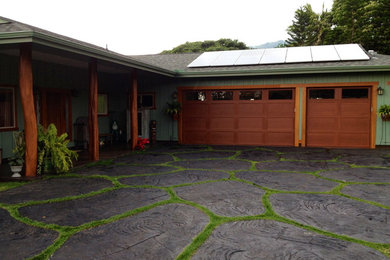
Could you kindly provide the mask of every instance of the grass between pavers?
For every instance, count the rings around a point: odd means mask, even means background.
[[[114,222],[119,220],[151,209],[155,207],[173,203],[185,204],[197,208],[209,216],[210,221],[205,227],[179,255],[176,259],[189,259],[196,251],[210,236],[215,229],[220,225],[224,223],[238,221],[245,221],[259,219],[267,219],[281,222],[292,225],[330,237],[359,244],[370,247],[377,250],[390,257],[390,244],[383,244],[373,243],[329,232],[288,219],[275,213],[269,200],[270,195],[279,193],[328,194],[344,197],[387,209],[389,209],[389,207],[374,202],[352,197],[342,193],[341,189],[348,185],[359,184],[369,184],[367,183],[355,183],[322,177],[318,173],[332,169],[310,172],[305,172],[297,171],[297,173],[311,174],[315,177],[339,183],[339,185],[327,192],[309,192],[276,190],[261,186],[251,182],[237,178],[233,173],[245,170],[232,171],[207,169],[196,169],[206,171],[217,171],[229,173],[230,177],[216,180],[210,180],[193,183],[184,183],[167,187],[158,187],[147,185],[137,185],[131,186],[120,183],[120,178],[166,174],[188,170],[197,170],[195,169],[169,165],[171,162],[156,164],[140,164],[140,166],[167,166],[176,168],[177,169],[169,172],[131,175],[111,176],[104,175],[76,176],[83,178],[103,178],[112,181],[114,187],[106,188],[96,191],[76,196],[71,196],[42,201],[33,201],[12,205],[0,204],[0,207],[7,209],[14,218],[26,224],[43,228],[51,229],[57,231],[59,235],[52,245],[31,259],[47,259],[57,250],[73,235],[83,230]],[[19,215],[18,208],[29,205],[33,205],[77,199],[93,196],[121,188],[151,188],[162,189],[170,193],[171,199],[155,203],[104,219],[90,222],[77,227],[60,226],[53,224],[48,224],[36,221],[30,219]],[[255,216],[230,217],[218,216],[208,209],[196,203],[184,200],[178,197],[172,188],[229,180],[238,181],[252,185],[265,191],[262,200],[265,209],[265,213]],[[212,160],[233,160],[251,162],[251,167],[247,171],[269,171],[267,170],[258,170],[255,165],[262,161],[254,161],[238,158],[242,151],[233,151],[235,155],[225,158],[212,158]],[[174,152],[161,154],[169,154],[173,159],[173,161],[186,161],[174,155],[177,153],[189,153],[207,151],[230,151],[214,149],[210,146],[202,150]],[[89,164],[85,167],[119,165],[131,165],[124,163],[116,163],[112,160],[105,160]],[[387,167],[357,166],[345,163],[342,163],[351,167],[361,168],[365,167],[376,168],[389,168]],[[255,148],[250,150],[263,150],[276,152],[280,157],[283,153],[264,148]],[[147,154],[144,152],[134,152],[130,154]],[[326,162],[339,162],[337,158]],[[308,161],[306,160],[288,160],[291,161]],[[372,183],[375,184],[389,184],[387,183]],[[77,177],[73,174],[68,177]],[[152,151],[150,153],[157,153]]]
[[[3,191],[4,191],[14,188],[21,186],[22,186],[28,182],[0,182],[0,192]]]

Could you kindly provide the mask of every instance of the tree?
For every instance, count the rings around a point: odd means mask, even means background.
[[[319,30],[320,28],[319,15],[314,12],[310,4],[306,4],[305,6],[299,8],[295,13],[294,19],[292,25],[288,27],[287,32],[290,37],[286,41],[286,46],[306,46],[315,45],[318,41]]]
[[[250,49],[247,47],[245,43],[241,42],[239,42],[236,38],[235,40],[223,38],[220,39],[216,41],[208,40],[205,41],[187,42],[176,47],[171,50],[166,50],[161,53],[196,53],[210,51],[234,50]]]

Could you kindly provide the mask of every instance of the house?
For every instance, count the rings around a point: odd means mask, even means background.
[[[176,140],[184,144],[246,145],[360,148],[372,148],[386,144],[389,130],[376,113],[379,106],[390,102],[390,56],[367,52],[357,44],[299,48],[220,52],[189,54],[167,54],[126,56],[106,49],[5,18],[0,16],[0,146],[4,158],[11,156],[13,147],[12,134],[14,130],[24,130],[26,137],[26,175],[35,176],[37,122],[45,126],[54,122],[61,133],[67,132],[74,144],[80,140],[79,122],[87,125],[88,138],[89,153],[92,160],[99,160],[99,138],[111,137],[113,121],[117,123],[121,139],[128,141],[135,147],[138,136],[148,137],[150,120],[157,120],[157,140]],[[166,103],[176,99],[182,103],[182,114],[177,122],[164,113]],[[378,89],[384,90],[384,94],[378,96]]]

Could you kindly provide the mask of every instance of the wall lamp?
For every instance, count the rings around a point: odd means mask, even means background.
[[[379,95],[383,95],[384,93],[384,89],[383,88],[379,86],[377,89],[377,94]]]

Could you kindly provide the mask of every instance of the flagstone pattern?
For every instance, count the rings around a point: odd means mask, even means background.
[[[267,259],[387,259],[390,255],[390,151],[385,149],[369,150],[313,149],[303,148],[157,145],[144,152],[136,152],[111,160],[103,161],[74,169],[71,173],[59,176],[49,176],[0,193],[0,259],[19,259],[35,257],[42,259]]]

